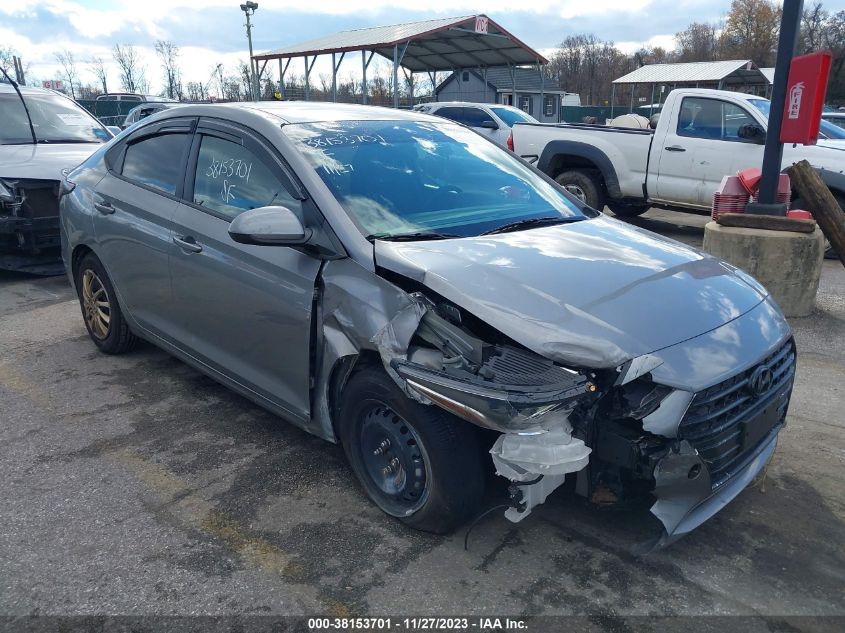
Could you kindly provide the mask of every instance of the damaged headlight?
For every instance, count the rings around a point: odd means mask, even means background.
[[[559,368],[558,379],[555,384],[539,385],[518,385],[498,384],[494,381],[477,377],[463,377],[404,361],[394,360],[390,365],[410,388],[447,411],[480,426],[501,432],[518,432],[523,433],[540,432],[566,421],[574,408],[584,400],[595,396],[596,386],[584,376],[576,372]]]

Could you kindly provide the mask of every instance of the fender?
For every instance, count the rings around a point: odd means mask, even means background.
[[[609,157],[601,150],[589,144],[576,141],[554,140],[547,143],[537,163],[537,168],[553,178],[550,168],[555,157],[561,155],[582,158],[592,162],[602,174],[608,194],[611,199],[620,199],[622,195],[617,174]]]

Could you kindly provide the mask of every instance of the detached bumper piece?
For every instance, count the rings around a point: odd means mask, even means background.
[[[59,274],[61,270],[59,251],[60,247],[59,212],[58,204],[59,182],[53,180],[20,179],[2,181],[4,191],[9,194],[0,198],[0,268],[42,274]]]
[[[780,348],[756,365],[725,381],[696,394],[678,430],[680,443],[658,463],[654,473],[656,502],[651,510],[663,523],[666,531],[658,545],[667,545],[705,522],[735,497],[762,471],[774,452],[778,433],[785,423],[795,372],[795,348],[793,340],[789,339]]]

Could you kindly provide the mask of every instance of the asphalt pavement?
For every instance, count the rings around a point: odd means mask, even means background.
[[[769,618],[748,630],[800,630],[790,616],[845,615],[845,272],[837,261],[826,261],[814,316],[791,320],[799,350],[797,382],[787,424],[766,478],[702,527],[669,548],[640,557],[634,549],[657,526],[646,508],[593,508],[560,490],[518,525],[494,513],[474,527],[465,551],[463,531],[447,537],[418,533],[385,516],[367,500],[346,463],[341,449],[294,428],[150,345],[118,358],[100,354],[87,337],[76,300],[64,277],[43,278],[0,272],[0,547],[0,615],[228,615],[263,614],[353,616],[412,614],[582,615],[598,618],[615,615],[748,615]],[[631,222],[700,246],[705,218],[653,210]]]

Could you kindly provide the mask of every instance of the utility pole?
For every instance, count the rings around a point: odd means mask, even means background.
[[[246,26],[249,48],[249,66],[252,79],[254,99],[256,101],[260,100],[259,84],[256,69],[253,58],[253,49],[251,33],[252,24],[249,17],[254,14],[258,7],[257,3],[250,0],[245,3],[240,5],[240,9],[246,14]]]
[[[775,76],[772,91],[758,198],[758,202],[747,207],[746,212],[770,215],[786,215],[786,205],[776,204],[778,184],[781,168],[783,152],[783,146],[780,140],[781,127],[785,105],[789,72],[792,59],[795,53],[799,33],[803,7],[803,0],[784,0],[783,5],[776,62]]]

